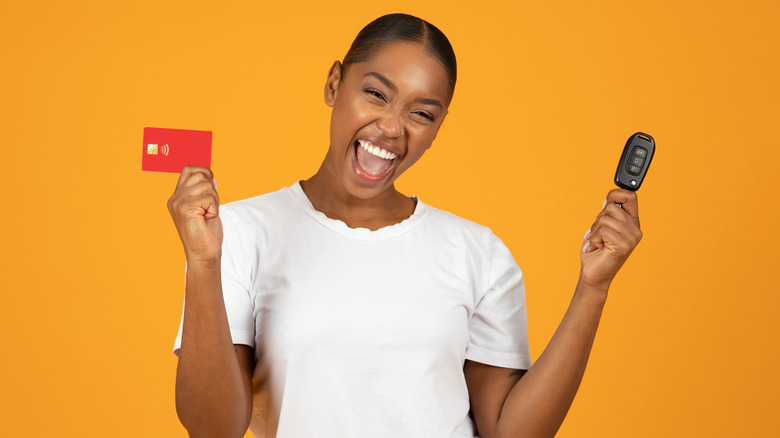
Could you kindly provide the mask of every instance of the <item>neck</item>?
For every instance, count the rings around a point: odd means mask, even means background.
[[[408,218],[413,214],[416,204],[414,200],[405,196],[396,190],[394,185],[373,198],[367,199],[358,198],[348,193],[336,179],[329,176],[323,165],[315,175],[301,183],[303,190],[316,210],[320,211],[329,218],[342,221],[352,228],[366,228],[374,231],[384,227],[396,224]]]

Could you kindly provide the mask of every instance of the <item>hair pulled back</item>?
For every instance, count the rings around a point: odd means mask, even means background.
[[[437,27],[426,21],[411,15],[398,13],[386,15],[378,18],[370,23],[361,30],[353,42],[342,63],[342,70],[344,74],[352,64],[368,61],[381,49],[388,44],[396,42],[405,42],[421,44],[425,50],[442,64],[447,72],[449,97],[452,98],[457,77],[457,66],[454,51],[448,39]]]

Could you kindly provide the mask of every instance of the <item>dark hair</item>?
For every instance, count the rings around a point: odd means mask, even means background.
[[[448,88],[450,100],[453,94],[457,77],[457,69],[456,58],[452,47],[446,36],[437,28],[429,22],[407,14],[389,14],[376,19],[362,29],[353,42],[342,63],[342,75],[345,74],[350,65],[370,60],[381,48],[390,43],[397,42],[408,42],[422,44],[428,53],[441,62],[448,74]]]

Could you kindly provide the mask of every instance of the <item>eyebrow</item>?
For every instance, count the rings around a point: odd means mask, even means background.
[[[375,72],[369,72],[364,76],[370,76],[375,78],[381,82],[392,91],[394,92],[398,91],[397,87],[387,78],[379,73]],[[418,98],[414,101],[420,103],[427,105],[436,106],[443,110],[443,105],[439,100],[431,98]]]

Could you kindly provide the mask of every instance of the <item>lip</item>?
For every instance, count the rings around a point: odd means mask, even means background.
[[[362,137],[353,141],[351,150],[353,171],[361,181],[372,185],[380,183],[395,171],[401,159],[401,154],[396,149],[384,142],[373,138],[364,138]],[[386,171],[379,175],[373,176],[366,173],[361,167],[357,160],[357,153],[356,151],[359,146],[358,140],[363,140],[369,142],[386,150],[399,155],[391,161],[393,161]]]

